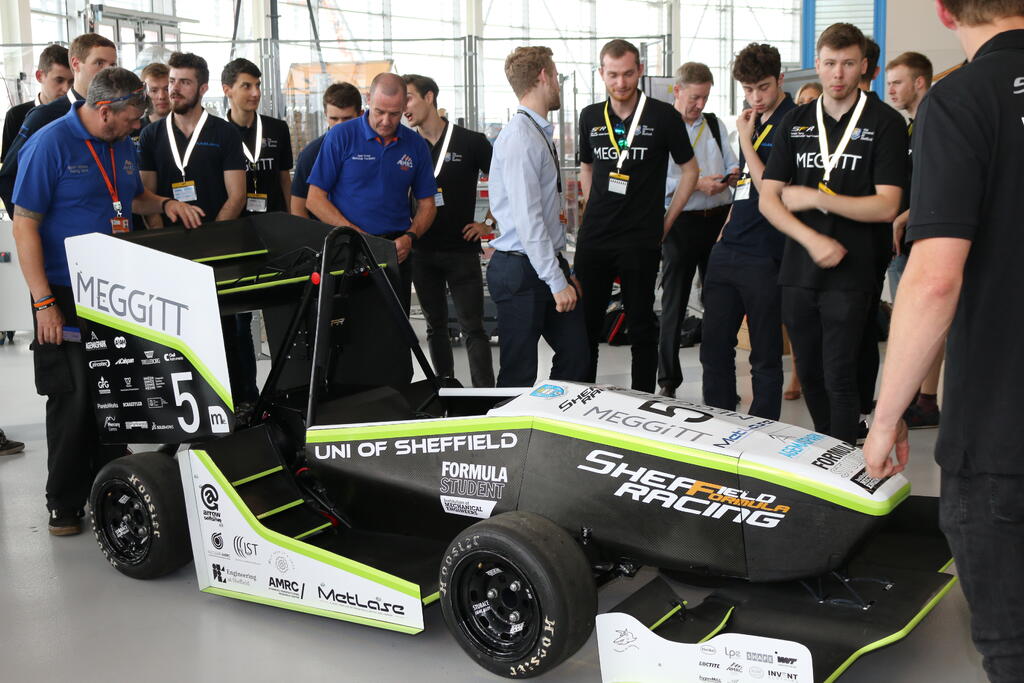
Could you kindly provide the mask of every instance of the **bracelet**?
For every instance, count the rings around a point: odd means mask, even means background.
[[[165,213],[165,208],[167,203],[171,201],[175,201],[173,197],[171,198],[165,198],[161,204],[161,213]]]
[[[38,305],[34,306],[35,310],[37,313],[52,307],[56,305],[56,301],[54,300],[42,305]]]
[[[40,310],[56,303],[56,298],[52,295],[48,295],[38,300],[33,303],[33,307]]]
[[[410,230],[407,231],[403,233],[405,236],[409,236],[412,242],[414,242],[417,240],[419,236],[414,232]]]

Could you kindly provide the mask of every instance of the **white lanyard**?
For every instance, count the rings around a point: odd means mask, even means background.
[[[255,132],[256,136],[254,152],[250,153],[244,142],[242,143],[243,151],[246,157],[251,163],[255,164],[259,158],[262,145],[262,122],[261,117],[257,112],[256,117],[256,128]]]
[[[435,180],[438,177],[441,171],[449,145],[451,139],[454,126],[449,122],[447,125],[447,129],[445,135],[444,140],[434,171]]]
[[[867,100],[867,96],[861,91],[858,96],[858,100],[850,120],[834,153],[830,156],[828,150],[828,140],[824,121],[823,104],[823,96],[818,98],[816,107],[817,111],[818,138],[824,172],[823,182],[828,183],[832,170],[836,167],[846,148],[856,127]]]
[[[633,120],[627,135],[624,148],[620,148],[615,141],[611,130],[610,121],[607,117],[607,109],[608,105],[606,102],[606,123],[609,127],[609,135],[613,138],[612,141],[614,146],[618,152],[619,156],[616,168],[616,172],[621,172],[622,167],[629,153],[642,113],[644,109],[647,97],[645,93],[641,90],[638,104],[633,116]]]
[[[174,162],[181,173],[183,180],[185,177],[185,170],[203,127],[208,117],[208,113],[205,109],[193,131],[185,151],[184,160],[180,156],[175,138],[174,139],[172,123],[173,114],[169,114],[166,118],[166,130]]]
[[[73,93],[72,89],[69,89],[66,94],[66,96],[69,101],[72,105],[78,101],[79,101],[75,96]]]

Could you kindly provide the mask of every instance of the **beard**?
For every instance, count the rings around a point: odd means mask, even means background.
[[[193,98],[185,100],[177,104],[172,100],[170,104],[170,107],[175,114],[182,115],[186,114],[192,110],[200,101],[200,97],[197,93]]]

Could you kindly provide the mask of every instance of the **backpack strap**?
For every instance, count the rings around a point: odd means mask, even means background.
[[[723,142],[721,137],[721,133],[717,118],[714,113],[704,112],[703,114],[708,123],[708,126],[724,158],[724,151]]]

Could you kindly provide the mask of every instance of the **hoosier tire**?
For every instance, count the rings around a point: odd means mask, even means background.
[[[440,601],[445,622],[459,645],[483,668],[507,678],[530,678],[552,669],[579,649],[593,630],[597,608],[597,593],[590,567],[580,547],[567,532],[542,516],[526,512],[508,512],[478,523],[465,530],[448,546],[440,567]]]
[[[127,455],[110,462],[97,474],[90,496],[90,514],[93,533],[102,552],[112,566],[125,575],[138,579],[152,579],[168,574],[189,562],[192,557],[183,491],[177,464],[171,456],[157,452]]]

